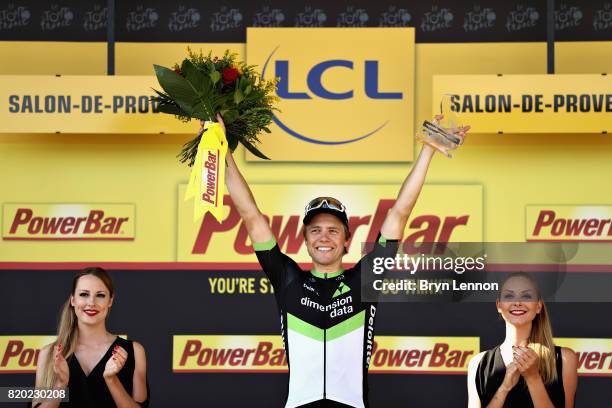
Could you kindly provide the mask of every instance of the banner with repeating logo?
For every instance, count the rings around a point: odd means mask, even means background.
[[[271,227],[282,250],[298,262],[310,262],[304,243],[302,232],[303,207],[314,197],[327,195],[336,197],[346,205],[353,236],[345,262],[356,262],[361,256],[360,245],[365,242],[375,242],[387,212],[393,204],[398,190],[398,185],[342,185],[254,184],[251,188],[263,213],[270,219]],[[426,185],[423,190],[405,229],[404,242],[478,242],[482,240],[483,219],[482,210],[482,187],[478,185]],[[177,261],[182,262],[205,262],[218,267],[228,267],[250,263],[256,265],[254,255],[246,229],[230,197],[226,195],[223,222],[219,223],[207,214],[200,223],[194,224],[192,204],[183,200],[185,186],[181,185],[178,192],[178,206],[179,216]],[[453,197],[452,203],[448,201],[448,197]]]
[[[186,406],[202,399],[212,406],[243,406],[246,393],[250,396],[249,407],[282,406],[287,388],[287,369],[277,309],[267,278],[258,270],[208,268],[193,264],[191,269],[131,269],[115,268],[111,270],[116,286],[115,301],[107,322],[107,329],[113,333],[129,333],[129,338],[143,345],[147,354],[147,373],[152,399],[162,406]],[[374,407],[391,407],[408,400],[415,406],[451,407],[466,400],[466,367],[478,351],[493,348],[503,340],[504,323],[497,315],[494,303],[417,303],[385,303],[380,305],[369,371],[370,405]],[[0,337],[0,386],[33,386],[39,349],[53,341],[58,312],[68,293],[74,270],[66,267],[52,270],[20,270],[0,269],[0,306],[9,313],[0,314],[2,333]],[[612,313],[610,303],[574,303],[570,305],[551,302],[547,304],[555,331],[574,337],[554,339],[557,344],[571,348],[577,353],[579,369],[577,406],[601,406],[607,391],[612,353],[609,325],[602,317]],[[587,338],[597,332],[598,338]]]
[[[413,157],[414,107],[414,51],[414,28],[247,28],[247,59],[249,64],[257,65],[265,79],[278,78],[277,94],[280,99],[271,134],[263,136],[261,150],[274,161],[340,162],[385,162],[410,161]],[[247,156],[252,160],[256,160],[254,156]]]
[[[189,42],[204,38],[210,41],[229,41],[244,42],[246,27],[271,27],[288,26],[311,27],[400,27],[413,26],[417,30],[419,43],[516,42],[543,42],[546,38],[546,3],[532,2],[489,2],[485,4],[461,3],[444,3],[425,1],[416,3],[352,2],[294,2],[245,4],[241,3],[195,2],[191,3],[159,2],[150,0],[138,2],[119,2],[115,11],[116,40],[122,42]],[[109,11],[106,3],[86,2],[65,3],[33,2],[8,2],[0,7],[0,22],[3,28],[0,40],[41,41],[106,41],[106,30]],[[554,15],[556,41],[568,42],[601,42],[609,40],[607,30],[611,27],[610,7],[608,1],[557,3]]]
[[[0,77],[0,133],[172,133],[176,134],[197,133],[198,125],[181,122],[170,115],[157,113],[155,104],[149,99],[154,95],[152,88],[161,89],[154,76],[42,76],[38,75],[18,76],[6,75]]]
[[[227,372],[255,372],[262,373],[287,372],[287,362],[281,336],[227,335],[175,335],[173,343],[173,369],[174,373]],[[376,336],[369,369],[369,373],[390,374],[422,373],[439,374],[466,374],[468,360],[480,351],[478,337],[430,337]]]
[[[612,131],[612,78],[607,75],[594,75],[578,74],[556,75],[435,75],[433,81],[433,112],[440,112],[440,100],[445,95],[451,95],[453,110],[457,112],[464,123],[471,125],[470,133],[606,133]]]

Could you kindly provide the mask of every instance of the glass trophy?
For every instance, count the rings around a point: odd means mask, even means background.
[[[420,141],[429,145],[448,157],[452,158],[450,151],[454,150],[463,143],[464,136],[459,132],[465,132],[468,128],[463,126],[458,115],[453,109],[453,105],[451,95],[444,95],[440,103],[440,110],[436,114],[432,121],[424,121],[421,130],[417,133],[417,137]]]

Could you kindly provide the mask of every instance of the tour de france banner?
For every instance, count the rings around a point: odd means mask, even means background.
[[[604,133],[612,131],[612,78],[607,75],[565,74],[543,75],[435,75],[433,81],[433,113],[440,112],[440,101],[444,95],[451,95],[452,109],[458,113],[463,123],[471,124],[471,133]]]
[[[148,133],[193,134],[197,132],[197,125],[182,122],[169,115],[158,113],[155,105],[150,98],[159,87],[155,76],[49,76],[33,75],[21,76],[5,75],[0,77],[0,133],[120,133],[125,134]]]
[[[307,263],[311,261],[304,244],[304,238],[302,234],[304,206],[314,197],[327,195],[336,197],[347,206],[350,229],[353,234],[348,254],[343,259],[348,263],[357,262],[361,256],[361,245],[366,242],[375,242],[385,217],[397,197],[397,185],[342,185],[254,184],[251,188],[255,197],[259,197],[258,205],[263,214],[267,216],[280,248],[298,263]],[[427,242],[482,242],[483,236],[482,185],[425,185],[406,227],[403,237],[404,243]],[[224,213],[221,224],[208,214],[198,223],[193,222],[193,203],[184,200],[185,185],[180,185],[178,190],[178,245],[177,262],[204,262],[215,268],[231,268],[257,265],[247,231],[230,197],[225,194]],[[450,202],[447,197],[454,197]]]
[[[261,150],[274,161],[339,162],[404,162],[413,160],[414,106],[415,88],[414,81],[415,49],[414,28],[249,28],[247,30],[247,61],[249,65],[256,65],[266,80],[277,78],[278,111],[275,115],[270,135],[262,139]],[[260,160],[251,154],[247,154],[247,160]]]

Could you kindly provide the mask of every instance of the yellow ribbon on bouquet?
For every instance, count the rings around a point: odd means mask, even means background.
[[[228,146],[225,134],[219,123],[213,122],[205,122],[204,128],[205,130],[200,141],[184,199],[194,199],[194,221],[197,221],[209,212],[216,218],[218,222],[222,222],[223,208],[225,165],[225,159]]]

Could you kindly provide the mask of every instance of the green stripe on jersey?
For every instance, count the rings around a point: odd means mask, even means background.
[[[292,330],[318,341],[323,341],[324,337],[324,331],[321,329],[304,321],[293,315],[287,312],[287,326],[288,330]]]
[[[355,315],[348,319],[328,329],[326,335],[326,340],[330,341],[345,335],[359,328],[364,326],[365,322],[365,310]]]
[[[253,247],[255,251],[266,251],[270,250],[276,245],[276,241],[274,237],[272,239],[266,242],[254,243],[253,242]]]
[[[340,275],[345,271],[342,267],[339,271],[332,273],[325,273],[317,272],[314,268],[310,271],[313,276],[323,279],[327,279],[334,278]]]

